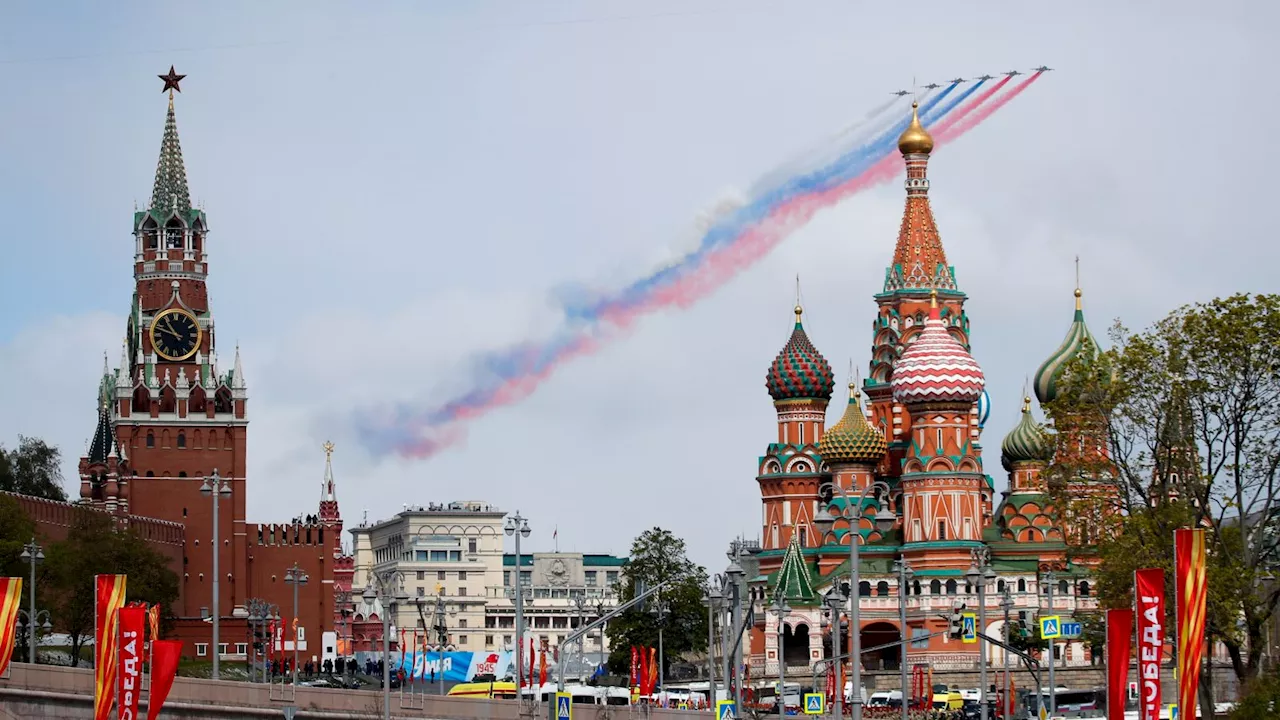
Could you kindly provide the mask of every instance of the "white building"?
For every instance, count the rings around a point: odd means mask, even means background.
[[[442,607],[447,649],[477,652],[507,650],[514,648],[514,609],[515,555],[504,552],[506,512],[477,500],[407,508],[392,518],[352,528],[355,570],[352,589],[358,617],[381,613],[381,602],[365,609],[358,595],[370,580],[370,573],[399,573],[410,602],[397,608],[391,620],[394,627],[426,634],[431,648],[438,644],[437,624]],[[620,580],[626,560],[612,555],[555,552],[522,554],[519,577],[525,591],[526,649],[530,640],[555,655],[567,636],[582,620],[589,621],[616,604],[615,586]],[[598,662],[608,647],[594,631],[582,647],[586,663]],[[578,650],[575,646],[568,655],[576,659]]]

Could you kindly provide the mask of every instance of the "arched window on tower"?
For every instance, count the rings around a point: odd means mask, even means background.
[[[180,431],[177,433],[176,444],[176,448],[186,448],[186,437],[184,431]]]
[[[930,583],[930,593],[933,595],[937,595],[941,594],[941,581],[938,579],[933,579]]]
[[[913,594],[917,596],[921,594],[921,584],[919,580],[914,580],[912,587]]]
[[[1070,586],[1067,580],[1060,580],[1058,586],[1058,593],[1063,596],[1069,595],[1069,590]]]
[[[957,595],[957,583],[954,579],[950,579],[946,581],[946,594],[951,595]]]
[[[1027,586],[1025,578],[1020,578],[1017,583],[1017,592],[1021,593],[1025,593],[1027,590]]]
[[[1080,597],[1089,598],[1091,590],[1090,585],[1087,581],[1081,581],[1079,587],[1078,593]]]
[[[859,597],[867,597],[871,596],[871,586],[869,581],[860,581],[858,591]]]
[[[876,590],[876,595],[880,597],[888,597],[890,592],[889,585],[886,581],[881,581],[877,583]]]
[[[146,437],[146,448],[155,448],[155,437],[154,432],[148,430]]]
[[[997,592],[1003,594],[1006,588],[1006,583],[1003,579],[999,579],[997,583]]]

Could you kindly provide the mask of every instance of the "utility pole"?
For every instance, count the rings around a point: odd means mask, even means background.
[[[1012,713],[1012,699],[1009,695],[1011,684],[1008,650],[1003,650],[1003,675],[1001,695],[1004,699],[1001,717],[1006,718]],[[1006,646],[1010,643],[1010,616],[1013,605],[1009,583],[1005,584],[1002,600],[1000,606],[1003,610],[1004,615],[1003,630],[1003,639]]]
[[[1055,671],[1056,659],[1055,654],[1056,644],[1053,638],[1048,640],[1048,661],[1049,667],[1048,671],[1049,691],[1049,711],[1050,715],[1056,714],[1056,698]],[[1056,579],[1055,575],[1051,569],[1044,575],[1048,599],[1048,611],[1051,616],[1054,611],[1053,597],[1054,585]]]

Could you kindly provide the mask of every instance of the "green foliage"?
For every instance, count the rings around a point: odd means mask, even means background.
[[[29,567],[19,559],[24,544],[30,542],[35,532],[35,526],[13,497],[0,496],[0,576],[11,577],[17,576],[26,578],[29,574]]]
[[[19,446],[9,451],[0,446],[0,491],[4,491],[62,501],[67,500],[60,468],[60,450],[39,439],[19,436]]]
[[[1065,372],[1058,397],[1045,408],[1055,427],[1057,452],[1048,473],[1051,495],[1074,528],[1089,523],[1099,532],[1086,535],[1102,561],[1097,584],[1103,607],[1130,607],[1133,571],[1147,566],[1166,569],[1167,597],[1173,597],[1173,530],[1182,527],[1206,527],[1209,533],[1207,634],[1225,644],[1238,679],[1251,680],[1260,670],[1266,627],[1275,612],[1280,591],[1260,581],[1280,568],[1280,376],[1280,295],[1240,295],[1177,309],[1145,331],[1134,335],[1118,324],[1112,331],[1113,348],[1092,360],[1077,359]],[[1116,490],[1109,497],[1077,492],[1081,483],[1104,483]],[[1106,455],[1079,451],[1100,446]],[[1169,603],[1171,629],[1174,604]]]
[[[630,647],[658,646],[659,618],[655,610],[661,603],[668,611],[662,626],[665,665],[669,666],[672,659],[687,651],[705,648],[707,635],[707,612],[702,600],[707,578],[706,570],[687,559],[685,542],[668,531],[656,527],[639,535],[632,544],[624,582],[619,592],[619,604],[624,603],[636,597],[638,584],[651,587],[670,580],[675,581],[645,603],[646,607],[630,609],[609,622],[607,631],[612,649],[609,658],[610,671],[625,677],[630,673]]]
[[[48,584],[50,609],[55,627],[71,636],[73,665],[78,662],[80,648],[86,637],[91,636],[94,626],[94,576],[100,574],[127,574],[127,600],[167,606],[178,598],[178,579],[163,556],[152,549],[132,531],[117,531],[111,517],[102,513],[86,511],[79,514],[66,540],[52,545],[46,552],[45,572]]]
[[[1273,671],[1254,680],[1245,687],[1245,692],[1233,710],[1227,716],[1227,720],[1273,720],[1280,709],[1280,675]]]

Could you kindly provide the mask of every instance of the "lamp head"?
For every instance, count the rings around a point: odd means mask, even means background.
[[[209,478],[205,477],[199,489],[200,493],[207,496],[211,494],[213,490],[213,486],[211,483]]]
[[[878,531],[883,535],[893,528],[897,520],[897,516],[886,507],[882,507],[877,513],[875,517],[875,525]]]
[[[914,578],[914,571],[909,565],[905,567],[904,573],[904,577],[908,582]]]
[[[28,549],[24,547],[20,554],[19,558],[21,562],[26,563],[31,560],[32,556]]]
[[[827,504],[823,503],[814,517],[813,523],[824,539],[829,535],[834,526],[835,519],[832,515]]]
[[[362,593],[362,598],[366,603],[371,604],[377,599],[377,595],[372,585],[367,585]]]
[[[520,532],[522,538],[528,538],[531,532],[531,531],[526,521],[521,525]]]
[[[965,578],[970,585],[976,587],[980,582],[982,578],[982,574],[979,568],[975,565],[971,565],[965,574]]]

